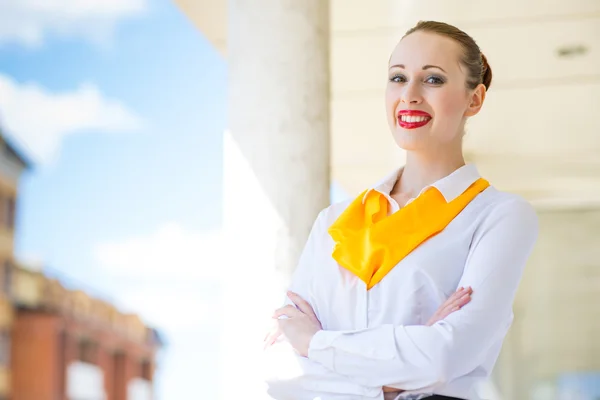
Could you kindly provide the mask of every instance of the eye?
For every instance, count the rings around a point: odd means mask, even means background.
[[[445,81],[443,77],[437,76],[433,75],[435,76],[431,76],[426,79],[426,83],[432,84],[435,85],[441,85],[445,83]]]
[[[401,83],[407,82],[406,81],[406,77],[400,74],[395,74],[390,78],[390,82]]]

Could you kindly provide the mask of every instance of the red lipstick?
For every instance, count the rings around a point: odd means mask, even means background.
[[[415,129],[421,127],[425,125],[432,119],[431,115],[423,111],[415,110],[402,110],[398,112],[397,117],[398,125],[405,129]]]

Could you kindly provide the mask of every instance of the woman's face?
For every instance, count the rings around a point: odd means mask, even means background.
[[[427,32],[415,32],[402,39],[392,53],[389,64],[389,78],[386,90],[386,109],[388,120],[394,139],[399,146],[407,151],[428,152],[452,147],[460,148],[466,117],[478,112],[481,104],[473,111],[473,101],[478,102],[478,94],[482,89],[468,90],[466,86],[466,71],[459,61],[461,53],[460,45],[450,38]],[[486,95],[484,89],[480,96]]]

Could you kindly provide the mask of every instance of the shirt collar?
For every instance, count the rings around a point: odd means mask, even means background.
[[[443,196],[446,202],[451,202],[459,196],[481,176],[474,164],[466,164],[445,177],[422,189],[419,195],[431,187],[438,189]],[[391,173],[368,190],[363,197],[363,203],[372,189],[386,195],[390,194],[398,178],[402,172],[403,167]]]

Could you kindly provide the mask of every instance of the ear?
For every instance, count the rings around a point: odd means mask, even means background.
[[[480,110],[484,102],[486,95],[486,89],[483,84],[479,84],[475,89],[471,95],[470,99],[470,103],[465,112],[465,116],[470,117],[476,115]]]

